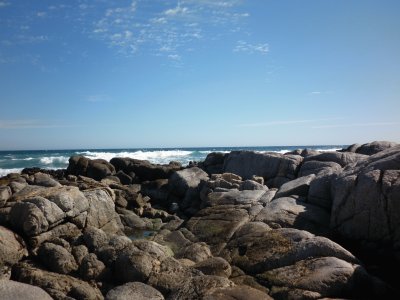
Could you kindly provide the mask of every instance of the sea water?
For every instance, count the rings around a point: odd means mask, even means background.
[[[237,150],[248,150],[260,152],[270,152],[285,153],[293,150],[306,148],[321,151],[335,151],[346,147],[346,145],[315,145],[313,146],[276,146],[254,147],[212,147],[190,148],[185,148],[129,149],[95,149],[57,150],[12,151],[0,151],[0,177],[4,176],[10,173],[19,173],[22,169],[30,167],[37,167],[45,169],[67,169],[69,157],[76,155],[81,155],[91,159],[104,159],[108,161],[115,157],[126,157],[143,160],[147,160],[153,163],[160,164],[167,164],[171,161],[177,161],[186,166],[191,161],[203,161],[210,152],[221,152],[226,153]]]

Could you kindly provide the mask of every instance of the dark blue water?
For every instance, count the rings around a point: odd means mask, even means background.
[[[47,169],[58,169],[67,167],[69,158],[74,155],[82,155],[92,159],[99,158],[109,160],[114,157],[129,157],[137,159],[147,160],[153,163],[165,164],[171,161],[178,161],[185,165],[192,161],[202,161],[210,152],[229,152],[235,150],[248,150],[264,152],[272,152],[283,153],[297,149],[301,149],[308,148],[322,151],[337,150],[347,146],[345,145],[316,145],[312,146],[277,146],[255,147],[213,147],[191,148],[171,148],[149,149],[144,148],[140,149],[95,149],[89,150],[85,149],[75,150],[52,150],[18,151],[0,151],[0,177],[13,172],[20,172],[23,168],[32,167],[37,167]]]

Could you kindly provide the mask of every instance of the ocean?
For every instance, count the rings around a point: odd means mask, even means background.
[[[82,155],[91,159],[104,159],[108,161],[115,157],[128,157],[143,160],[147,160],[153,163],[162,164],[166,164],[172,161],[180,161],[182,165],[186,165],[191,161],[203,161],[210,152],[222,152],[226,153],[236,150],[249,150],[261,152],[270,152],[285,153],[294,150],[307,148],[322,151],[335,151],[346,147],[346,145],[315,145],[313,146],[277,146],[255,147],[212,147],[190,148],[169,148],[147,149],[101,149],[53,150],[14,151],[0,151],[0,177],[4,176],[10,173],[19,173],[23,168],[33,167],[37,167],[45,169],[62,169],[67,168],[69,158],[74,155]]]

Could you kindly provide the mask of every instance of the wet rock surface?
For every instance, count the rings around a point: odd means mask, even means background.
[[[82,156],[71,157],[68,170],[50,171],[33,168],[9,176],[0,182],[0,298],[11,299],[204,299],[308,299],[335,298],[357,299],[376,298],[398,298],[398,280],[391,275],[400,265],[400,149],[397,143],[375,142],[363,145],[354,145],[340,152],[319,152],[306,149],[285,154],[236,151],[227,154],[211,153],[204,162],[185,167],[173,162],[167,165],[158,165],[128,158],[115,158],[110,161],[92,160]]]

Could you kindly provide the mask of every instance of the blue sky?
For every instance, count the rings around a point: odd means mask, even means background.
[[[0,0],[0,149],[124,148],[129,147],[175,147],[340,144],[385,140],[400,141],[400,1],[396,0],[290,0],[159,0],[113,1],[109,0],[39,1]]]

